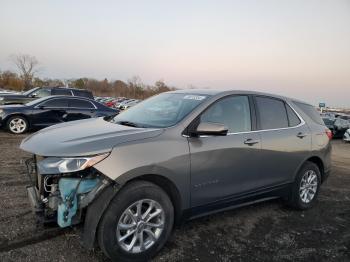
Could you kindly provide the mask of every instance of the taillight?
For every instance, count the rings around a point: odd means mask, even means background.
[[[330,141],[333,137],[333,134],[331,130],[327,129],[325,131]]]

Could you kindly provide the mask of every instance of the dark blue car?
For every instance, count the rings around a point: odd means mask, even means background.
[[[35,100],[24,105],[9,105],[0,107],[0,126],[15,134],[21,134],[29,130],[42,128],[60,123],[65,122],[90,118],[109,116],[115,115],[119,113],[119,111],[115,109],[109,108],[93,100],[87,98],[64,96],[49,96],[51,97],[46,97]]]

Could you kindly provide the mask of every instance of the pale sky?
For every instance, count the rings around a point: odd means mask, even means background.
[[[169,85],[179,88],[187,88],[191,85],[202,88],[256,90],[290,96],[315,104],[325,101],[327,105],[350,107],[350,0],[289,0],[193,1],[140,0],[128,1],[92,1],[82,0],[36,1],[0,0],[0,70],[15,69],[8,58],[12,54],[22,53],[36,56],[42,67],[39,76],[65,79],[83,77],[114,80],[119,79],[125,81],[135,75],[139,76],[145,83],[150,84],[162,78]]]

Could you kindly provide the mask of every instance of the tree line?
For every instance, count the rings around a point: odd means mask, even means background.
[[[126,81],[117,80],[113,81],[110,81],[106,79],[100,80],[85,77],[83,78],[64,80],[59,79],[41,78],[37,76],[39,62],[34,56],[20,54],[20,55],[11,56],[11,60],[17,68],[17,72],[11,71],[10,70],[0,71],[0,88],[3,89],[18,91],[23,91],[28,90],[34,87],[46,87],[69,86],[69,87],[85,89],[92,91],[95,96],[106,96],[119,97],[119,96],[132,98],[143,99],[159,93],[174,90],[176,88],[166,85],[164,81],[160,80],[151,85],[144,84],[139,77],[135,76]]]

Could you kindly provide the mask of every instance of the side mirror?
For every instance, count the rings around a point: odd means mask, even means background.
[[[228,132],[228,128],[224,125],[219,123],[205,122],[203,122],[199,124],[194,133],[196,135],[203,135],[222,136],[226,136]]]
[[[35,93],[30,95],[28,95],[32,98],[36,98],[37,96],[37,94]]]
[[[42,110],[46,108],[44,105],[40,105],[41,106],[37,106],[39,107],[37,108]]]

